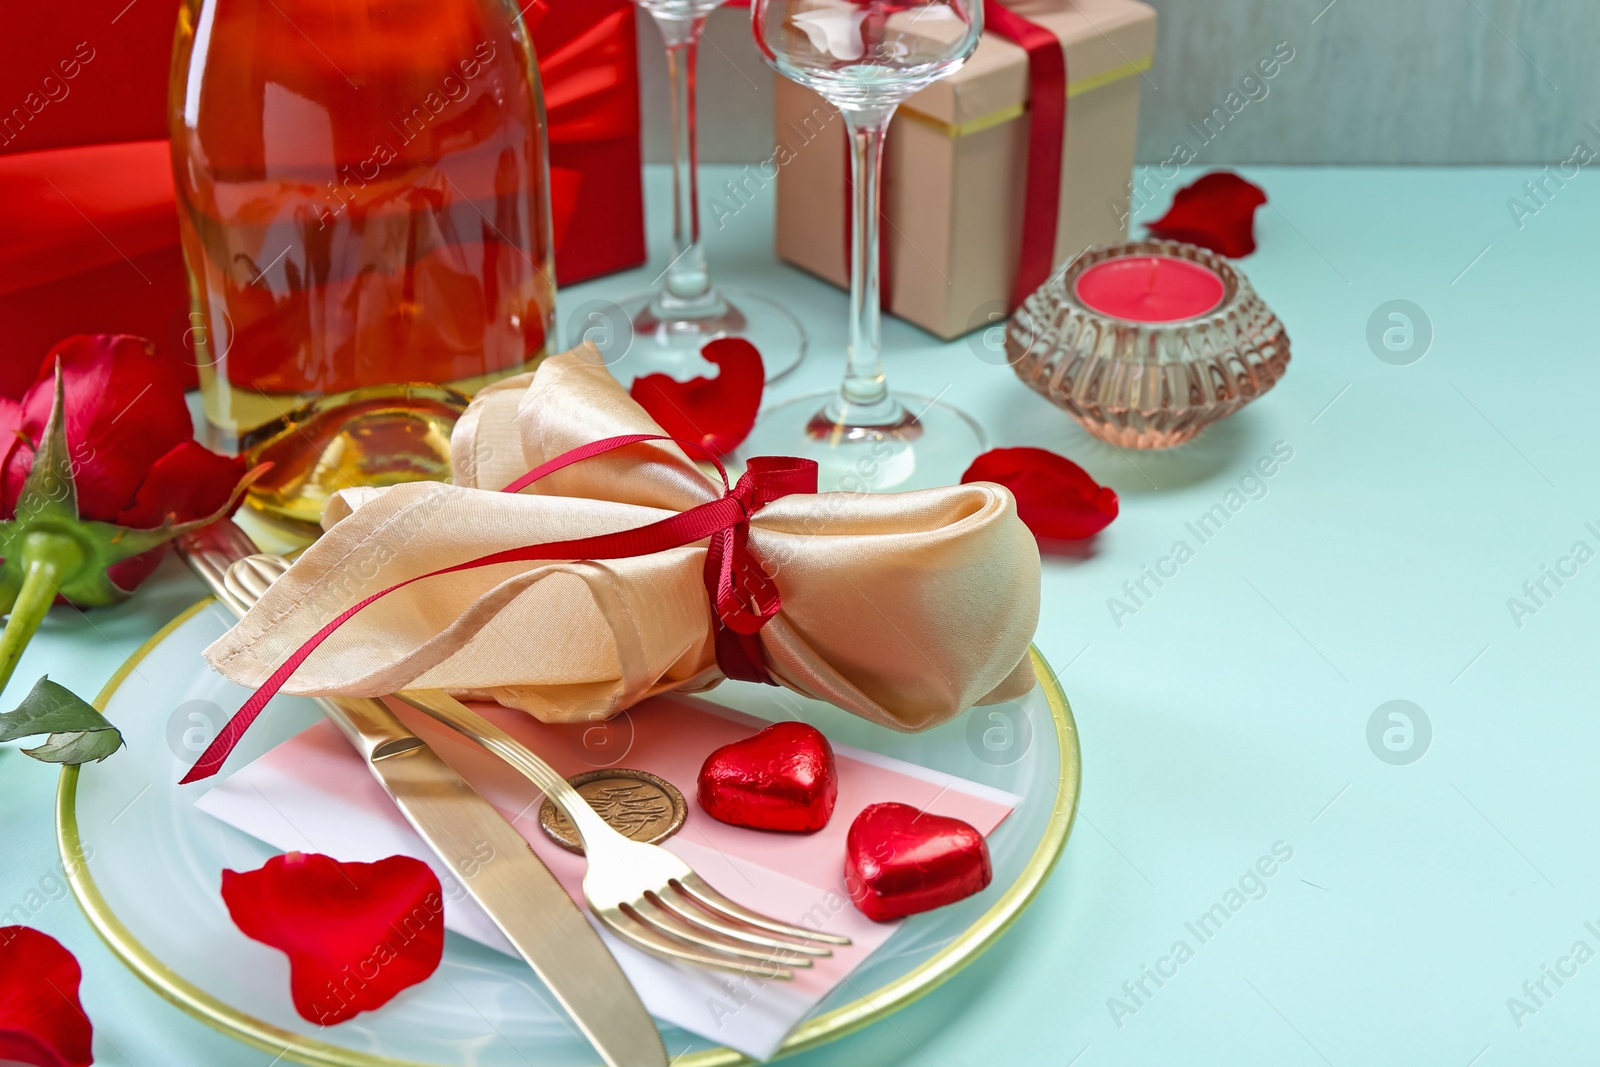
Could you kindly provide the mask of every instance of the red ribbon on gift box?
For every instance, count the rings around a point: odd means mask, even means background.
[[[997,0],[984,0],[985,27],[1027,51],[1029,74],[1030,118],[1022,232],[1017,272],[1009,305],[1012,311],[1048,278],[1053,264],[1057,232],[1067,112],[1067,72],[1064,48],[1058,38],[1048,29],[1010,10]]]
[[[1050,30],[1010,10],[998,0],[983,0],[986,30],[1026,49],[1029,85],[1029,133],[1022,230],[1017,268],[1008,310],[1014,310],[1049,277],[1053,264],[1059,215],[1067,110],[1067,74],[1065,52],[1060,40]],[[888,167],[887,156],[884,163],[884,179],[879,186],[881,303],[888,308],[892,292],[889,247],[885,213]],[[845,195],[846,199],[844,252],[848,274],[853,236],[849,145],[847,132]]]

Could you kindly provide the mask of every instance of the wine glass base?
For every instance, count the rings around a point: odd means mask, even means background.
[[[626,353],[609,364],[611,372],[626,386],[645,374],[662,373],[680,381],[716,375],[717,369],[700,356],[700,349],[715,338],[736,337],[750,341],[761,354],[768,384],[795,370],[804,355],[807,340],[799,321],[778,303],[743,289],[718,287],[716,304],[705,315],[679,316],[661,308],[656,291],[635,294],[618,302],[631,325],[632,334]]]
[[[956,484],[975,458],[987,447],[979,424],[957,409],[933,399],[900,393],[891,394],[897,405],[892,415],[869,420],[852,418],[850,407],[838,403],[839,393],[830,391],[798,397],[766,410],[739,451],[739,458],[773,455],[814,459],[819,464],[819,491],[894,492]]]

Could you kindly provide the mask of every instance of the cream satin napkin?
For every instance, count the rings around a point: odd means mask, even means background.
[[[778,586],[783,606],[758,635],[773,680],[886,726],[909,731],[932,727],[977,704],[1016,698],[1034,684],[1027,649],[1037,623],[1040,585],[1038,549],[1006,488],[979,483],[899,494],[791,494],[759,508],[749,522],[749,548]],[[454,484],[422,483],[341,492],[326,509],[324,534],[229,633],[205,650],[215,669],[237,684],[257,686],[325,624],[362,599],[403,580],[502,550],[633,529],[721,497],[722,487],[671,443],[640,443],[577,462],[512,495],[497,490],[547,460],[604,437],[662,431],[608,373],[595,349],[587,345],[481,391],[458,423],[452,439]],[[385,596],[349,619],[300,666],[284,689],[300,695],[383,695],[407,688],[433,688],[522,709],[549,723],[603,719],[663,690],[703,691],[720,681],[703,572],[707,551],[703,544],[616,560],[504,563],[427,578]]]

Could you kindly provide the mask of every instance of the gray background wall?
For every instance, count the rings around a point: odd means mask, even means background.
[[[1579,137],[1600,150],[1600,0],[1332,0],[1163,0],[1149,0],[1159,11],[1158,52],[1141,100],[1140,160],[1164,160],[1179,139],[1197,140],[1187,126],[1220,105],[1258,57],[1285,41],[1296,53],[1258,100],[1250,102],[1200,154],[1200,163],[1546,163],[1567,157]],[[751,42],[748,11],[725,9],[713,15],[701,54],[702,157],[710,162],[764,159],[772,150],[771,78]],[[642,14],[640,39],[648,159],[668,159],[660,37]]]

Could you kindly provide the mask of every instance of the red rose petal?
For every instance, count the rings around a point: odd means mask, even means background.
[[[191,439],[179,444],[155,461],[130,504],[115,518],[118,525],[143,529],[156,527],[169,519],[174,523],[188,522],[210,515],[225,505],[246,470],[244,462],[239,458],[222,456],[207,449]]]
[[[31,466],[31,452],[20,435],[22,416],[21,403],[7,398],[0,398],[0,520],[8,520],[14,517],[15,505],[28,470]]]
[[[782,722],[767,727],[752,736],[719,748],[707,757],[698,776],[698,799],[702,808],[714,818],[727,824],[774,831],[811,832],[824,828],[831,816],[838,792],[836,764],[832,748],[822,733],[806,723]]]
[[[1205,175],[1176,193],[1170,209],[1161,219],[1145,225],[1152,236],[1195,244],[1231,258],[1238,258],[1252,253],[1256,248],[1253,232],[1253,217],[1258,206],[1267,203],[1267,196],[1261,188],[1231,172],[1217,171]]]
[[[1065,539],[1087,538],[1106,527],[1118,515],[1119,505],[1115,491],[1097,483],[1080,466],[1065,458],[1043,449],[1027,447],[993,449],[979,456],[961,477],[962,484],[985,480],[1005,486],[1016,497],[1019,517],[1037,537]]]
[[[395,856],[373,863],[344,863],[323,855],[287,853],[250,872],[222,871],[222,895],[236,926],[250,938],[279,949],[289,957],[291,994],[296,1011],[309,1021],[329,1026],[383,1005],[400,992],[432,975],[441,960],[444,942],[443,903],[439,881],[427,865],[411,857]]]
[[[876,803],[862,810],[849,829],[846,845],[846,883],[853,902],[864,915],[876,921],[888,921],[949,904],[979,892],[992,881],[992,865],[984,836],[968,823],[958,819],[934,815],[902,803]]]
[[[88,335],[69,338],[52,349],[22,403],[22,430],[33,443],[40,440],[53,403],[55,367],[59,356],[64,375],[67,442],[73,462],[80,516],[92,520],[112,522],[131,503],[154,462],[180,443],[192,439],[192,423],[179,378],[170,361],[159,356],[147,340],[124,335]],[[5,503],[13,508],[22,483],[11,476],[19,460],[31,466],[32,448],[16,448],[2,484],[8,495]]]
[[[156,527],[169,520],[174,523],[193,521],[212,514],[225,505],[246,469],[242,460],[215,454],[192,440],[180,444],[156,461],[131,504],[115,520],[118,525],[141,529]],[[168,546],[163,545],[144,553],[119,561],[108,568],[107,574],[119,588],[131,591],[153,572],[167,552]]]
[[[165,544],[145,552],[119,561],[106,568],[106,573],[110,580],[121,590],[132,592],[157,569],[169,550],[170,545]],[[59,598],[57,603],[64,602]]]
[[[678,439],[695,441],[718,455],[729,453],[749,435],[758,412],[764,386],[764,368],[759,352],[751,342],[735,338],[719,338],[702,347],[701,356],[721,369],[716,378],[696,378],[682,383],[664,374],[649,374],[634,380],[630,395],[668,434]]]
[[[82,971],[72,954],[53,938],[27,926],[0,927],[0,1061],[12,1061],[43,1067],[85,1067],[92,1063],[92,1028],[78,998]]]
[[[245,461],[216,454],[194,442],[184,442],[157,460],[130,505],[117,516],[117,525],[146,531],[165,522],[187,523],[210,515],[224,505],[245,473]],[[162,545],[109,565],[105,572],[119,589],[133,590],[161,564],[168,545]]]

